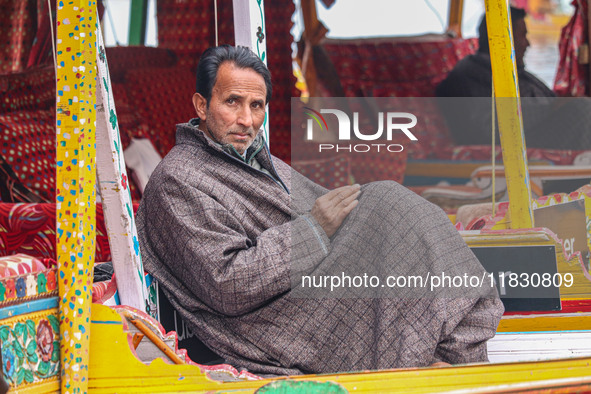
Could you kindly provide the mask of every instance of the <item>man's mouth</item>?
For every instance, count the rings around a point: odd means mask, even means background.
[[[231,133],[235,138],[240,139],[245,139],[252,138],[252,133],[248,132],[233,132]]]

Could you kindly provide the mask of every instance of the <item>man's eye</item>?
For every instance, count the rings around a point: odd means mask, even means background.
[[[233,104],[237,101],[233,98],[230,98],[229,100],[228,98],[226,102],[229,104]]]

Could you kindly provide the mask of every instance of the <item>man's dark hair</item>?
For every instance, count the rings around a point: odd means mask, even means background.
[[[216,82],[219,68],[223,62],[232,62],[236,67],[244,69],[249,68],[253,70],[263,77],[266,87],[266,104],[270,102],[272,95],[272,89],[271,74],[266,66],[257,55],[248,48],[240,46],[236,47],[228,45],[220,45],[222,46],[208,48],[201,56],[197,69],[197,77],[196,92],[202,95],[207,101],[207,105],[209,106],[212,94],[212,89]]]
[[[486,15],[483,15],[478,31],[479,31],[479,47],[478,51],[480,52],[489,53],[489,46],[488,33],[487,28]],[[512,25],[515,25],[516,22],[521,19],[524,19],[526,15],[526,11],[523,9],[514,7],[510,7],[511,21]]]

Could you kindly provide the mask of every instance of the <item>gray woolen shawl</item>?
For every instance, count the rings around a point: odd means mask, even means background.
[[[482,362],[487,360],[486,341],[493,336],[504,308],[493,290],[483,297],[362,297],[307,297],[305,289],[295,294],[290,278],[317,273],[336,272],[340,269],[362,270],[369,265],[368,255],[387,273],[387,267],[407,267],[398,272],[464,272],[481,275],[484,270],[441,209],[394,182],[378,182],[363,186],[358,205],[330,240],[309,212],[316,199],[328,191],[295,172],[286,164],[263,149],[255,156],[260,164],[283,181],[290,194],[272,178],[226,153],[198,130],[194,123],[177,125],[177,143],[152,174],[139,208],[137,222],[144,268],[157,279],[172,303],[202,341],[232,364],[259,373],[284,374],[314,373],[424,366],[439,361],[454,363]]]

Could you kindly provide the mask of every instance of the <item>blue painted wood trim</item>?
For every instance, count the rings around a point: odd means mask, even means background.
[[[44,299],[30,301],[19,304],[8,306],[9,307],[0,308],[0,320],[10,318],[16,316],[50,309],[58,307],[59,301],[59,297],[53,297]]]

